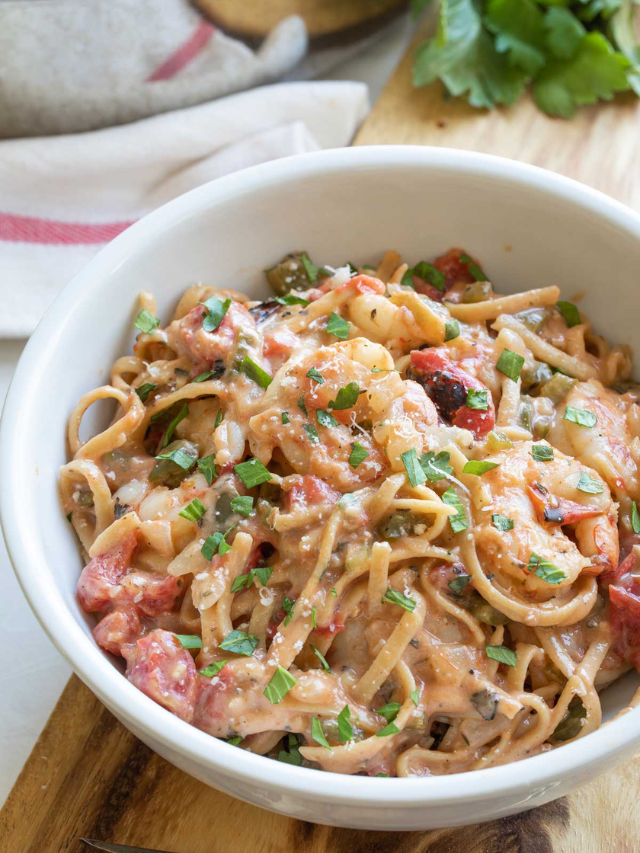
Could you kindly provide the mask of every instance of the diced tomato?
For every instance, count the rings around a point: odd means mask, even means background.
[[[255,321],[247,309],[240,303],[232,301],[220,325],[216,330],[210,332],[203,329],[203,322],[207,312],[203,306],[199,305],[193,308],[186,316],[171,324],[169,328],[169,343],[182,355],[188,355],[201,364],[209,368],[218,360],[225,362],[235,344],[237,334],[240,329],[255,329]]]
[[[585,505],[566,499],[553,496],[548,491],[544,492],[535,484],[527,489],[539,521],[548,523],[564,525],[576,523],[587,519],[596,517],[602,514],[602,509]],[[552,496],[555,499],[551,502]]]
[[[212,680],[200,675],[198,682],[198,689],[193,722],[195,726],[214,736],[226,738],[231,736],[235,733],[230,730],[227,711],[229,698],[229,689],[234,680],[234,674],[230,666],[224,666]]]
[[[105,650],[117,655],[122,655],[122,645],[134,643],[141,633],[141,624],[135,609],[118,609],[103,617],[93,630],[92,634],[98,645]]]
[[[383,295],[386,290],[385,284],[380,279],[367,275],[363,274],[354,276],[348,281],[336,288],[335,292],[341,292],[347,289],[351,289],[361,294],[372,293]]]
[[[345,625],[340,614],[336,613],[333,620],[328,625],[319,625],[316,630],[319,635],[326,638],[332,637],[345,629]]]
[[[480,381],[463,370],[451,361],[447,349],[440,347],[434,347],[426,349],[412,351],[411,356],[411,363],[407,371],[407,377],[419,383],[433,401],[441,417],[458,427],[470,430],[477,438],[481,438],[491,430],[495,423],[495,410],[490,391]],[[472,409],[465,404],[469,390],[480,391],[487,391],[487,410]]]
[[[263,354],[268,358],[276,357],[282,359],[288,358],[299,343],[297,335],[288,328],[277,328],[271,329],[267,328],[264,333],[264,337]]]
[[[78,599],[83,609],[87,612],[96,612],[110,609],[113,604],[111,593],[125,573],[130,564],[131,557],[136,546],[136,534],[131,534],[111,550],[93,558],[82,571],[77,588]]]
[[[172,575],[162,576],[147,572],[137,571],[126,574],[112,594],[112,602],[118,603],[131,603],[142,613],[148,616],[156,616],[172,609],[181,591],[180,581]]]
[[[181,647],[175,635],[167,631],[156,629],[130,647],[123,646],[122,651],[127,663],[126,676],[133,685],[159,704],[187,722],[193,722],[198,685],[198,674],[191,654]]]
[[[291,512],[295,510],[301,511],[307,507],[317,507],[324,504],[329,507],[337,503],[341,495],[323,480],[313,475],[302,475],[296,479],[292,486],[286,494],[285,501],[285,512]]]
[[[464,250],[457,248],[453,248],[436,259],[433,264],[437,269],[445,275],[445,292],[449,289],[457,282],[473,283],[476,280],[469,270],[468,263],[463,263],[460,259],[461,255],[465,254]]]

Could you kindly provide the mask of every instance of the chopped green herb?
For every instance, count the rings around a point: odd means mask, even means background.
[[[311,736],[313,740],[321,746],[326,748],[331,749],[322,728],[320,721],[315,717],[313,717],[311,723]]]
[[[238,746],[243,739],[241,736],[235,736],[226,740],[226,743],[233,746]]]
[[[66,516],[68,522],[71,522],[72,518],[73,512],[69,512]]]
[[[351,714],[349,706],[345,705],[341,712],[337,715],[338,731],[338,736],[340,743],[346,743],[353,739],[354,735],[353,727],[350,722]]]
[[[396,734],[400,732],[400,730],[394,722],[390,722],[382,729],[376,732],[376,737],[385,737]]]
[[[160,445],[160,449],[165,448],[171,441],[177,425],[188,416],[188,406],[185,402],[178,412],[168,425],[165,432]]]
[[[215,463],[215,453],[198,460],[197,465],[199,470],[205,477],[209,485],[212,485],[213,479],[217,477],[217,469]]]
[[[278,704],[291,689],[297,684],[297,680],[285,669],[279,664],[264,692],[267,699],[273,704]]]
[[[336,397],[336,400],[329,402],[329,408],[335,410],[343,410],[351,408],[356,404],[360,391],[358,384],[355,382],[350,382],[347,386],[340,388]]]
[[[535,571],[535,575],[539,577],[547,582],[555,585],[560,583],[564,580],[566,576],[563,571],[534,553],[532,553],[527,566],[529,572]]]
[[[502,373],[513,381],[517,381],[520,375],[525,360],[524,357],[505,348],[500,355],[496,365],[498,371]]]
[[[634,533],[636,534],[640,533],[640,514],[637,505],[634,500],[631,505],[631,526]]]
[[[298,735],[294,734],[289,734],[288,741],[289,752],[281,749],[278,755],[278,761],[291,764],[295,766],[302,766],[302,757],[299,750],[299,745],[300,741]]]
[[[221,532],[217,532],[212,535],[207,537],[202,546],[201,553],[207,561],[211,561],[213,557],[218,551],[220,544],[223,539],[223,535]]]
[[[389,722],[394,721],[401,707],[401,703],[395,702],[391,702],[380,708],[376,709],[376,713],[380,714],[382,716]]]
[[[361,445],[357,442],[354,442],[351,453],[348,460],[350,465],[355,469],[360,465],[369,454],[369,452]]]
[[[264,389],[268,388],[272,381],[272,377],[257,364],[247,355],[245,355],[240,366],[240,372]]]
[[[231,501],[231,509],[235,512],[243,516],[248,517],[253,513],[253,498],[250,496],[236,496]]]
[[[325,427],[331,427],[338,426],[338,421],[328,412],[322,409],[318,409],[316,412],[316,416],[319,424]]]
[[[307,276],[308,280],[312,283],[316,282],[318,276],[319,268],[314,265],[309,258],[305,251],[301,257],[301,261]]]
[[[593,478],[587,471],[581,471],[580,476],[575,488],[584,493],[591,494],[600,494],[605,490],[602,482]]]
[[[596,415],[589,411],[577,408],[566,406],[563,419],[579,425],[591,428],[597,423],[597,419]]]
[[[390,778],[389,774],[381,773],[377,773],[376,776],[376,778]]]
[[[171,461],[179,467],[186,471],[188,471],[195,464],[196,460],[181,447],[177,446],[178,442],[171,444],[174,449],[154,457],[158,460],[167,459]],[[193,452],[197,454],[197,449],[194,448]]]
[[[222,661],[217,661],[210,664],[202,670],[199,670],[200,674],[208,678],[211,678],[218,674],[222,669],[229,661],[227,660],[220,660]]]
[[[390,587],[382,598],[382,602],[396,605],[410,612],[414,612],[416,605],[416,601],[409,597],[397,591]]]
[[[312,626],[313,629],[317,628],[317,620],[316,622],[317,609],[315,605],[312,608],[311,616],[312,616],[311,622]]]
[[[229,297],[222,302],[218,297],[213,296],[204,302],[200,303],[207,311],[203,321],[203,329],[208,332],[212,332],[218,329],[222,322],[232,301]]]
[[[179,515],[192,522],[197,523],[207,510],[198,498],[195,498],[180,511]]]
[[[135,389],[140,399],[143,403],[146,402],[150,394],[159,385],[152,383],[144,383],[144,384]]]
[[[307,436],[312,443],[319,443],[320,439],[316,427],[312,424],[304,424],[303,428],[307,435]]]
[[[445,343],[456,338],[460,335],[460,327],[458,321],[453,318],[445,323]]]
[[[216,418],[214,424],[214,429],[218,428],[222,422],[223,418],[223,412],[221,408],[220,408],[217,413]]]
[[[493,513],[491,517],[492,525],[498,530],[502,532],[514,529],[514,520],[510,518],[505,517],[497,513]]]
[[[335,597],[339,596],[338,595],[337,591],[335,588],[331,588],[330,590],[330,594]]]
[[[213,370],[208,370],[210,371],[205,371],[197,376],[190,381],[193,383],[200,383],[205,381],[209,379],[213,376]]]
[[[462,473],[480,476],[489,471],[495,469],[500,464],[488,461],[484,461],[470,460],[464,465]]]
[[[469,389],[466,400],[466,406],[471,409],[483,411],[488,411],[488,390],[483,390],[477,391],[473,389]]]
[[[401,285],[411,288],[412,290],[416,290],[413,283],[413,268],[408,268],[402,277],[401,281]]]
[[[413,274],[419,278],[435,287],[438,291],[443,292],[446,279],[445,275],[433,265],[424,261],[419,261],[413,268]]]
[[[427,478],[426,474],[419,460],[415,448],[402,453],[401,458],[411,485],[414,487],[425,483]]]
[[[540,444],[533,444],[531,452],[534,460],[546,462],[554,459],[554,450],[551,446]]]
[[[286,596],[284,596],[281,608],[286,614],[284,621],[285,628],[290,622],[292,618],[293,614],[293,609],[295,604],[295,600],[291,600]]]
[[[220,644],[219,648],[225,650],[229,651],[235,654],[248,657],[252,655],[259,642],[258,637],[239,630],[233,630],[228,634]]]
[[[319,384],[324,384],[324,378],[320,372],[314,367],[312,367],[306,372],[306,377],[309,378]]]
[[[463,252],[460,256],[460,261],[466,265],[469,271],[476,281],[490,281],[483,271],[473,259]]]
[[[198,649],[202,648],[202,640],[200,636],[196,635],[187,635],[175,634],[176,639],[178,640],[183,649]]]
[[[418,707],[420,698],[420,690],[416,688],[416,689],[412,690],[410,694],[410,697],[415,706]]]
[[[486,650],[487,657],[501,663],[514,667],[517,663],[517,656],[515,652],[507,647],[487,645]]]
[[[267,468],[257,458],[251,458],[246,461],[238,464],[234,466],[234,470],[242,481],[246,488],[251,488],[271,480],[271,475]]]
[[[311,648],[314,653],[318,658],[324,671],[331,674],[332,671],[327,662],[325,658],[319,650],[311,643]]]
[[[472,578],[468,575],[462,575],[454,578],[448,583],[448,587],[457,595],[461,594],[468,584]]]
[[[287,305],[289,306],[298,304],[307,307],[310,303],[309,301],[303,298],[292,293],[289,293],[284,296],[276,296],[274,301],[281,305]]]
[[[419,461],[422,468],[427,478],[431,482],[436,482],[446,477],[452,473],[454,469],[449,465],[450,455],[447,451],[441,451],[436,454],[431,451],[422,454]]]
[[[442,501],[446,504],[456,509],[456,514],[448,517],[449,522],[453,532],[458,533],[468,528],[468,524],[463,505],[452,486],[442,494]]]
[[[488,444],[491,451],[496,451],[513,447],[513,442],[503,433],[492,431],[488,435]]]
[[[237,576],[234,580],[231,587],[231,592],[235,593],[245,588],[250,588],[253,584],[254,579],[256,576],[263,587],[268,585],[268,582],[273,572],[273,566],[264,566],[251,569],[248,573]]]
[[[145,309],[142,309],[137,316],[134,322],[134,326],[144,333],[151,334],[159,327],[160,323],[159,319],[153,316],[150,312]]]
[[[562,314],[568,327],[570,328],[580,324],[581,322],[580,314],[577,307],[572,303],[565,301],[559,301],[556,305]]]
[[[281,420],[284,425],[288,425],[290,422],[287,411],[283,411],[281,415]]]
[[[327,333],[331,334],[340,339],[341,340],[347,340],[351,328],[350,323],[341,317],[335,312],[331,312],[326,328]]]

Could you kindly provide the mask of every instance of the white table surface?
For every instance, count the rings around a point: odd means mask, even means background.
[[[70,669],[54,648],[32,614],[13,573],[3,541],[0,540],[0,575],[3,593],[0,597],[0,625],[3,635],[3,653],[0,657],[0,683],[2,687],[2,701],[0,705],[0,805],[4,802],[48,717],[70,674]],[[412,29],[409,20],[401,19],[390,28],[381,41],[365,54],[355,57],[325,76],[329,79],[347,79],[363,81],[369,85],[371,101],[375,101],[408,44]],[[9,383],[25,341],[0,341],[0,400],[4,400]],[[3,287],[13,286],[3,282],[0,286],[0,306]]]

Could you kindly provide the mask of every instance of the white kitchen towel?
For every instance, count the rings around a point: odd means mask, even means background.
[[[2,294],[0,337],[11,338],[28,336],[58,291],[79,271],[102,246],[144,214],[172,198],[207,181],[257,163],[297,153],[347,145],[368,110],[367,88],[361,83],[324,81],[278,84],[250,90],[198,106],[166,113],[117,127],[82,134],[0,141],[0,287]]]

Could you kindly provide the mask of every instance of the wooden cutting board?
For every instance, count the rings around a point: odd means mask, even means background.
[[[201,784],[158,757],[118,723],[78,679],[72,677],[0,814],[0,853],[81,853],[80,836],[183,853],[482,853],[636,853],[640,848],[640,812],[636,806],[640,789],[640,756],[568,797],[526,813],[479,826],[422,833],[380,833],[343,830],[299,822],[246,805]],[[438,86],[419,91],[411,90],[409,54],[400,66],[357,137],[356,144],[405,143],[459,147],[505,155],[547,167],[582,180],[640,209],[640,103],[630,98],[583,111],[570,123],[546,119],[527,101],[507,112],[482,113],[456,102],[443,103]]]

